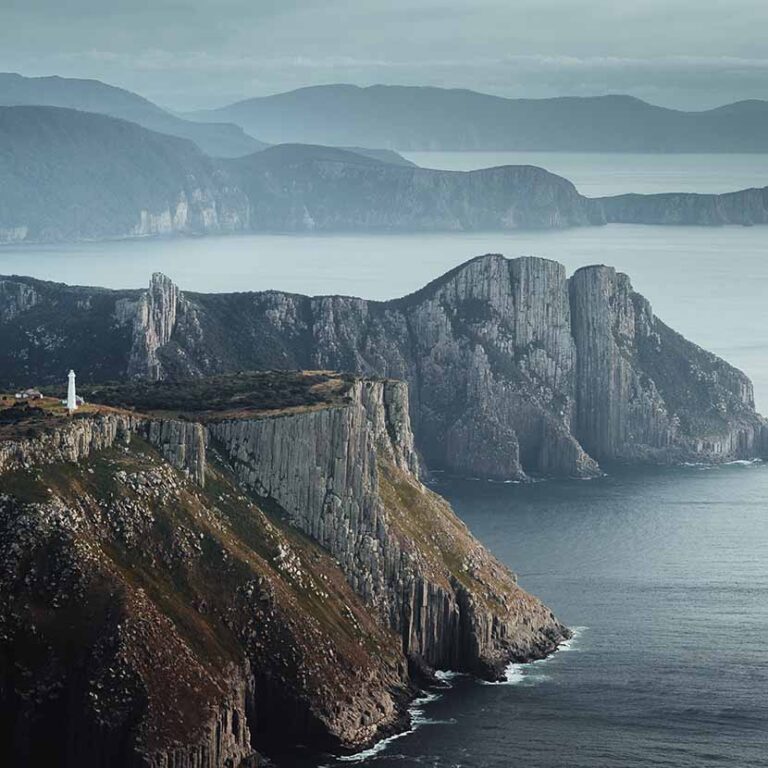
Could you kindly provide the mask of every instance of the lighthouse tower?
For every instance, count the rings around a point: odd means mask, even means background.
[[[68,385],[66,406],[71,415],[77,408],[77,404],[75,380],[76,376],[74,371],[70,369],[68,376]]]

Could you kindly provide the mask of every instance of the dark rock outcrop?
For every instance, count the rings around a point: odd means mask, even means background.
[[[10,300],[14,319],[4,322],[0,353],[8,385],[24,386],[32,369],[37,382],[56,380],[65,366],[74,365],[85,381],[102,381],[129,376],[174,379],[241,370],[328,369],[407,380],[416,442],[430,468],[499,479],[516,479],[532,473],[589,477],[599,471],[595,460],[631,459],[664,462],[726,460],[764,454],[763,419],[755,413],[749,379],[731,366],[680,338],[655,318],[647,302],[632,292],[628,278],[604,267],[585,267],[568,280],[561,264],[537,258],[506,259],[491,254],[463,264],[409,297],[383,303],[338,296],[312,298],[277,292],[230,294],[181,294],[162,276],[154,276],[148,292],[93,292],[90,308],[74,312],[81,338],[91,338],[87,348],[68,336],[61,348],[39,350],[29,339],[54,336],[63,308],[86,300],[87,289],[71,289],[16,277],[11,295],[29,289],[38,297],[36,304],[18,315],[18,301]],[[109,360],[91,357],[93,349],[111,349]]]
[[[215,379],[210,387],[229,392],[212,410],[184,409],[173,416],[91,405],[78,419],[56,415],[55,404],[40,436],[11,440],[1,429],[0,498],[0,755],[11,764],[33,764],[215,768],[258,763],[252,747],[285,747],[298,742],[324,748],[356,748],[406,724],[405,704],[413,691],[408,668],[460,670],[499,680],[509,661],[535,659],[552,652],[569,633],[545,606],[519,588],[513,575],[476,542],[444,501],[421,484],[408,416],[408,393],[404,383],[323,375],[255,374]],[[169,391],[184,404],[194,403],[202,382],[182,385],[155,384],[139,392],[131,385],[101,390],[106,399],[165,404]],[[264,409],[263,393],[288,389],[299,393],[304,404]],[[204,477],[189,472],[189,430],[203,456],[192,461]],[[40,741],[32,735],[42,728],[50,738]]]
[[[38,296],[33,287],[25,283],[9,280],[0,280],[0,321],[8,322],[12,320],[20,314],[32,308],[38,302]]]

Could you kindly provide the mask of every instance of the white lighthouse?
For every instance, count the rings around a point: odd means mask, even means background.
[[[77,409],[77,402],[75,380],[76,376],[74,371],[70,369],[68,376],[68,385],[66,405],[69,412],[72,413]]]

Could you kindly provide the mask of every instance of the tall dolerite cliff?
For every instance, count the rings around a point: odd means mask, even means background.
[[[710,461],[757,457],[768,453],[766,422],[755,413],[752,384],[744,374],[683,338],[654,316],[649,302],[633,291],[628,277],[607,266],[580,268],[569,281],[573,335],[576,345],[576,409],[574,430],[585,449],[596,458],[663,461]]]
[[[149,290],[118,292],[62,286],[19,277],[0,280],[0,368],[8,386],[21,387],[29,381],[60,381],[61,371],[75,365],[82,380],[103,381],[127,376],[163,380],[242,370],[327,369],[403,379],[409,383],[411,416],[418,447],[430,468],[499,479],[516,479],[532,474],[587,476],[599,473],[598,461],[721,461],[762,456],[766,449],[764,420],[754,411],[751,383],[741,372],[675,334],[654,316],[647,302],[632,291],[628,278],[605,266],[587,267],[568,280],[563,265],[537,258],[508,259],[492,254],[465,263],[408,297],[383,303],[345,297],[307,297],[284,293],[194,294],[180,292],[166,276],[154,275]]]
[[[510,661],[540,658],[555,649],[569,633],[545,606],[519,588],[513,575],[476,542],[444,501],[421,484],[409,421],[407,387],[400,382],[318,374],[264,374],[226,376],[180,384],[137,384],[96,388],[88,394],[113,406],[85,405],[74,419],[66,416],[56,398],[0,407],[0,752],[4,764],[89,767],[212,768],[261,765],[260,752],[282,751],[299,743],[317,749],[355,749],[406,725],[415,679],[433,668],[463,671],[498,680]]]

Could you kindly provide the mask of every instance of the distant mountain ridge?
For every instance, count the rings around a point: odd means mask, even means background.
[[[371,154],[331,147],[296,144],[278,145],[241,158],[215,159],[203,153],[193,142],[147,130],[126,120],[68,109],[49,107],[0,107],[0,243],[65,241],[176,234],[208,234],[257,231],[300,232],[497,231],[526,228],[545,229],[618,223],[719,225],[768,223],[768,187],[720,195],[677,194],[635,195],[593,199],[582,196],[570,181],[536,166],[505,166],[468,172],[442,171],[386,162]]]
[[[194,141],[201,150],[210,156],[223,158],[240,157],[263,150],[270,145],[253,137],[233,123],[202,123],[184,119],[133,92],[95,80],[74,79],[55,76],[32,78],[13,73],[0,73],[0,106],[48,106],[72,109],[124,119],[153,131]],[[415,165],[391,149],[356,147],[342,147],[356,153],[390,163],[407,166]]]
[[[688,112],[656,106],[630,96],[564,97],[541,99],[511,99],[464,90],[429,87],[328,85],[309,87],[270,96],[253,98],[216,109],[189,114],[190,119],[230,121],[272,143],[292,142],[343,145],[381,146],[401,150],[496,150],[630,152],[768,152],[768,101],[744,101],[701,112]]]
[[[0,73],[0,106],[13,106],[32,105],[60,107],[107,115],[131,121],[151,130],[192,140],[207,154],[220,157],[236,157],[264,149],[268,145],[254,138],[233,123],[198,123],[178,117],[135,93],[95,80],[64,78],[56,76],[31,78],[14,73]]]

